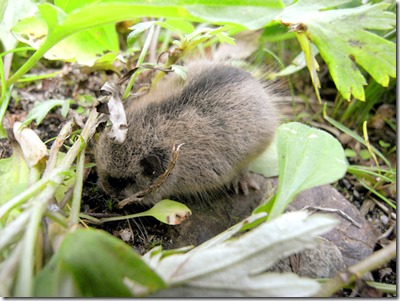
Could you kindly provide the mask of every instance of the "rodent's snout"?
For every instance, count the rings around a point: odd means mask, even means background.
[[[121,199],[125,198],[129,196],[135,192],[135,186],[136,181],[135,179],[130,177],[126,178],[118,178],[110,176],[106,176],[102,178],[99,178],[98,183],[99,187],[106,193],[112,197],[119,199]]]

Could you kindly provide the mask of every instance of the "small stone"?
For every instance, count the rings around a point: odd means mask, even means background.
[[[380,218],[381,222],[385,225],[387,225],[389,221],[389,218],[385,215],[381,215]]]

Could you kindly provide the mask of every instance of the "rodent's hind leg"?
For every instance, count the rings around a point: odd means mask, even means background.
[[[249,172],[250,171],[244,170],[235,178],[234,178],[232,182],[232,186],[236,194],[240,194],[239,193],[241,190],[245,196],[249,194],[249,189],[259,190],[261,189],[258,183],[250,177]]]

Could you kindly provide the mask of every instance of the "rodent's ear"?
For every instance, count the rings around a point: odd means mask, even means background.
[[[143,169],[143,175],[153,178],[156,178],[161,175],[164,171],[162,160],[158,155],[153,154],[149,154],[139,162]]]

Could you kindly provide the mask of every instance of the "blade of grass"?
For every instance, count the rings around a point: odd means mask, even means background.
[[[387,198],[381,194],[373,188],[368,185],[362,180],[358,178],[359,183],[367,189],[372,193],[374,194],[384,201],[391,207],[396,210],[396,205],[395,205]]]
[[[350,165],[347,171],[352,174],[356,176],[367,175],[371,176],[375,178],[380,178],[380,179],[390,183],[394,183],[395,181],[395,173],[391,171],[385,171],[385,173],[394,176],[394,178],[391,178],[385,175],[383,175],[373,171],[374,170],[369,170],[369,168],[364,166],[354,165]]]
[[[372,147],[369,141],[368,133],[367,128],[367,121],[364,121],[363,124],[363,132],[364,138],[367,148],[373,159],[375,163],[378,168],[380,167],[379,164],[378,160],[377,160],[376,156],[372,150]]]
[[[343,132],[347,134],[366,147],[367,147],[367,145],[364,139],[360,136],[339,122],[328,116],[327,117],[326,108],[326,104],[324,104],[323,113],[323,115],[324,119]],[[373,146],[371,146],[372,151],[382,159],[386,165],[390,168],[392,168],[390,163],[382,153]]]

